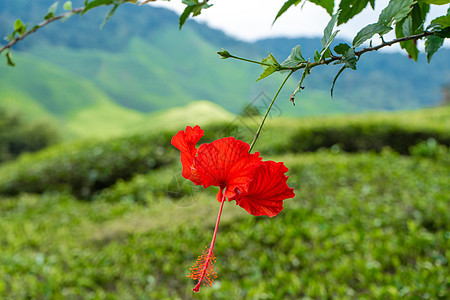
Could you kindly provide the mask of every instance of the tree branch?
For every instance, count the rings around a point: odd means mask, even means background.
[[[13,46],[20,41],[24,39],[31,34],[35,32],[39,29],[53,22],[72,15],[76,14],[80,14],[84,9],[84,7],[80,7],[82,8],[77,8],[70,11],[57,16],[55,16],[44,21],[34,26],[33,28],[11,41],[6,45],[0,48],[0,54],[4,51],[11,48]]]

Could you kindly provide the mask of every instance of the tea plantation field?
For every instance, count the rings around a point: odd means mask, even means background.
[[[195,282],[186,277],[190,267],[210,241],[219,205],[215,198],[216,190],[192,186],[182,178],[178,153],[169,144],[174,131],[161,131],[98,141],[91,140],[58,145],[38,153],[22,155],[19,159],[0,165],[0,299],[376,299],[448,299],[450,295],[450,179],[450,109],[442,107],[423,111],[318,119],[271,119],[255,148],[264,158],[284,162],[289,169],[288,184],[295,189],[296,197],[285,201],[284,210],[274,218],[252,216],[232,202],[225,204],[215,248],[219,275],[214,286],[201,288],[199,295],[192,292]],[[205,126],[205,142],[220,137],[226,127],[246,140],[245,128],[236,124],[218,123]]]

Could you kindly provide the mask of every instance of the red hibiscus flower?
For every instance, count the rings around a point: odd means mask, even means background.
[[[193,291],[198,292],[201,284],[213,285],[216,274],[213,263],[215,259],[213,250],[221,214],[225,200],[234,201],[252,215],[259,216],[264,215],[273,217],[282,211],[284,199],[295,197],[293,190],[287,186],[287,178],[285,174],[288,170],[282,162],[278,163],[271,161],[263,162],[258,152],[254,154],[249,153],[250,146],[246,143],[231,137],[223,138],[208,144],[203,144],[197,149],[196,144],[205,133],[198,125],[193,128],[188,126],[185,131],[179,131],[171,140],[171,144],[181,151],[182,176],[198,185],[202,185],[206,188],[212,185],[220,188],[216,199],[221,203],[212,242],[198,259],[196,263],[191,269],[190,277],[198,282]]]

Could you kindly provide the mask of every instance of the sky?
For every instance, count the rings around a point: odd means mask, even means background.
[[[274,37],[321,37],[324,29],[330,18],[324,9],[306,0],[297,6],[293,6],[286,12],[272,25],[275,16],[286,0],[211,0],[208,2],[214,6],[202,11],[201,16],[196,16],[194,20],[206,24],[210,27],[221,30],[233,37],[242,40],[252,42],[259,39]],[[388,5],[389,0],[376,0],[375,5],[375,11],[369,6],[346,24],[339,26],[340,33],[338,37],[351,40],[362,27],[371,23],[375,23],[381,10]],[[167,8],[181,14],[185,7],[180,0],[157,1],[150,5]],[[428,23],[436,17],[446,14],[449,5],[433,6],[428,18]],[[387,35],[385,40],[394,39],[394,35]],[[336,1],[335,10],[336,10],[340,1]],[[450,47],[448,39],[445,47]]]

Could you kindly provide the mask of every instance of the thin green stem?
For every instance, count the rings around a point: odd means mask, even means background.
[[[238,60],[242,60],[243,61],[252,63],[260,65],[269,66],[273,66],[273,64],[270,64],[257,61],[248,59],[235,56],[234,55],[230,55],[229,58],[233,58]]]
[[[249,153],[252,150],[255,144],[264,125],[266,119],[272,107],[280,92],[289,78],[295,71],[296,70],[291,70],[282,83],[277,91],[270,104],[267,110],[259,127],[256,133],[250,146]]]

